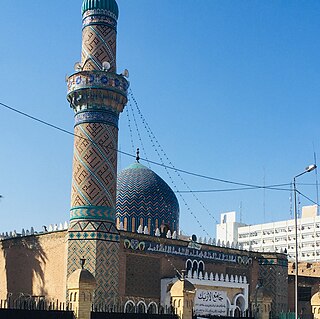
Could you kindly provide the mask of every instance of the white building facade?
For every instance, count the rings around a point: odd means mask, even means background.
[[[294,258],[295,252],[295,226],[294,219],[270,223],[251,225],[246,225],[236,222],[236,212],[221,214],[221,223],[217,225],[216,229],[217,239],[226,242],[237,242],[243,249],[264,252],[287,252],[289,259]],[[298,229],[299,261],[320,261],[320,216],[317,215],[317,205],[312,206],[306,206],[302,208],[302,217],[297,220]]]

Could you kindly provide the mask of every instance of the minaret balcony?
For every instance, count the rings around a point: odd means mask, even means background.
[[[72,75],[67,79],[68,89],[68,95],[74,91],[85,89],[102,89],[114,91],[119,93],[126,97],[127,95],[127,91],[129,87],[129,83],[124,77],[124,76],[113,73],[109,73],[105,71],[100,71],[94,70],[92,71],[81,71],[76,73]]]
[[[90,104],[99,105],[107,104],[118,111],[116,112],[122,112],[123,108],[127,101],[127,94],[129,86],[129,83],[123,75],[119,75],[111,72],[110,73],[105,71],[92,70],[90,71],[80,71],[70,76],[67,80],[68,93],[67,98],[73,108],[77,111],[90,107]]]

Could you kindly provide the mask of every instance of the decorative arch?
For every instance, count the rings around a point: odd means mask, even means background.
[[[136,306],[136,312],[139,313],[147,313],[147,306],[145,302],[143,301],[139,301]]]
[[[195,271],[198,275],[198,261],[197,260],[193,260],[192,267],[192,277],[194,273]]]
[[[203,276],[205,272],[205,265],[203,261],[201,259],[200,261],[196,260],[187,259],[185,265],[186,273],[188,274],[190,270],[192,275],[193,276],[196,271],[197,276],[199,276],[201,272]]]
[[[158,312],[158,307],[156,303],[154,302],[150,302],[148,306],[147,313],[152,314],[157,314]]]
[[[185,265],[186,271],[188,274],[189,270],[192,270],[192,261],[189,259],[187,259]]]
[[[234,312],[234,317],[241,317],[242,315],[241,309],[237,306],[236,305]]]
[[[227,295],[226,299],[227,303],[227,316],[232,316],[232,314],[231,303],[229,298]]]
[[[198,274],[199,276],[200,272],[204,275],[205,266],[203,261],[201,261],[203,260],[199,261],[198,266]]]
[[[240,294],[237,294],[234,298],[233,304],[241,311],[241,314],[242,312],[243,314],[246,309],[246,303],[245,298],[243,294],[239,293]]]
[[[129,300],[125,303],[124,308],[124,312],[127,313],[135,313],[136,311],[135,303],[131,300]]]

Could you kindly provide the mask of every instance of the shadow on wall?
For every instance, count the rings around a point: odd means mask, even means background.
[[[44,286],[44,274],[42,266],[46,263],[47,257],[40,244],[38,236],[29,236],[27,237],[23,237],[2,241],[2,247],[4,252],[7,287],[7,293],[11,298],[16,299],[22,297],[33,296],[36,294],[40,296],[46,296],[47,291]]]

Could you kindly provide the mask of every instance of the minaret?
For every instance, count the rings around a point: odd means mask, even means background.
[[[97,284],[94,303],[107,303],[115,300],[118,295],[119,261],[119,234],[115,226],[115,214],[117,163],[118,131],[118,122],[119,116],[127,102],[127,91],[129,84],[125,77],[116,73],[116,42],[118,11],[116,0],[84,0],[82,7],[83,26],[82,31],[82,61],[75,65],[76,73],[68,78],[68,93],[67,98],[75,114],[73,167],[70,224],[68,235],[68,276],[77,269],[80,258],[86,258],[86,267],[95,277]]]

